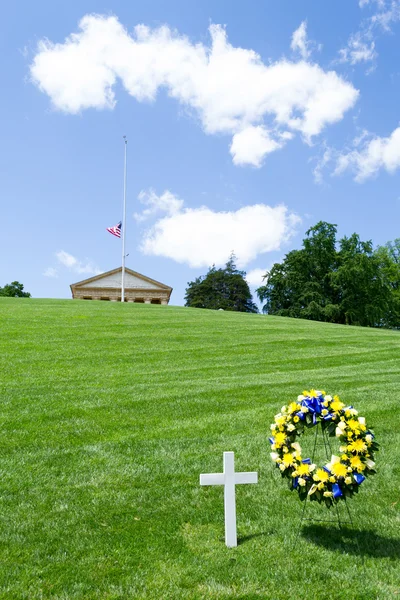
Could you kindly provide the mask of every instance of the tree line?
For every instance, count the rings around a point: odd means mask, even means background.
[[[275,263],[265,277],[265,284],[257,289],[257,295],[263,304],[263,311],[270,314],[344,324],[377,327],[400,328],[400,238],[374,249],[371,241],[361,241],[357,233],[336,240],[337,229],[335,225],[321,221],[308,230],[301,249],[289,252],[281,263]]]
[[[301,249],[289,252],[281,263],[277,263],[264,275],[264,284],[256,290],[263,312],[268,314],[336,323],[375,327],[400,328],[400,238],[374,249],[372,241],[362,241],[356,232],[337,241],[337,225],[321,221],[307,231]],[[258,312],[245,277],[246,273],[237,269],[233,253],[225,267],[220,269],[211,267],[206,275],[189,282],[185,295],[186,306],[247,312]]]
[[[0,297],[31,297],[30,293],[24,291],[24,285],[17,281],[15,281],[10,284],[6,284],[4,287],[0,287]]]

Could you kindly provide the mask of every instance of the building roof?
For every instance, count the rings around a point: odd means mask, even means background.
[[[74,283],[70,285],[72,291],[77,288],[100,288],[121,289],[122,267],[117,267],[119,268],[103,273],[99,274],[87,279]],[[125,267],[125,289],[157,290],[161,291],[162,290],[172,292],[172,288],[171,287]]]

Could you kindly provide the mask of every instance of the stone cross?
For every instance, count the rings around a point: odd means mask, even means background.
[[[200,474],[200,485],[224,485],[225,532],[225,542],[227,547],[237,547],[236,512],[235,484],[245,484],[258,483],[258,472],[241,472],[235,473],[234,464],[234,452],[223,452],[223,473]]]

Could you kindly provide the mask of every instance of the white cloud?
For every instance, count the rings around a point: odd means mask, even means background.
[[[182,209],[184,201],[180,199],[169,191],[167,189],[160,197],[151,189],[147,191],[142,190],[138,196],[139,201],[144,205],[148,207],[140,213],[134,213],[134,217],[139,223],[158,213],[164,212],[170,215],[174,215]]]
[[[355,180],[361,182],[376,175],[381,169],[385,169],[389,173],[393,174],[396,170],[400,168],[400,127],[398,127],[387,137],[380,137],[376,136],[365,141],[365,131],[362,139],[358,138],[355,145],[356,147],[348,152],[343,152],[338,156],[336,168],[334,174],[338,175],[350,169],[355,175]]]
[[[57,269],[52,267],[49,267],[44,271],[43,275],[47,277],[53,278],[57,278],[58,277],[58,273]]]
[[[339,50],[339,62],[347,62],[353,65],[358,63],[375,62],[378,55],[375,48],[375,39],[377,34],[377,30],[381,30],[385,32],[390,32],[392,24],[400,20],[400,0],[360,0],[359,4],[361,8],[374,5],[377,9],[376,13],[362,21],[359,31],[351,35],[346,47]]]
[[[291,49],[294,51],[298,51],[303,59],[303,60],[307,60],[311,55],[311,51],[309,47],[310,44],[307,38],[307,24],[304,20],[300,25],[297,30],[295,30],[292,36],[291,45]]]
[[[257,268],[250,271],[246,274],[246,279],[248,283],[251,287],[259,287],[265,283],[263,279],[266,274],[267,270],[268,269],[266,269]]]
[[[329,163],[333,160],[334,152],[330,147],[324,145],[323,150],[322,156],[318,157],[316,161],[316,165],[313,171],[314,179],[315,183],[322,184],[324,181],[323,172]]]
[[[352,35],[349,39],[347,47],[339,50],[340,57],[339,62],[348,62],[353,65],[362,62],[367,62],[374,61],[377,57],[377,53],[375,49],[375,42],[370,39],[371,36],[364,33],[358,32]]]
[[[238,164],[248,163],[251,154],[248,148],[248,135],[243,133],[251,127],[265,127],[262,131],[275,133],[254,136],[256,145],[266,145],[265,136],[278,141],[281,131],[300,132],[307,140],[321,132],[325,127],[342,119],[346,111],[353,107],[358,97],[358,90],[333,71],[325,71],[316,64],[310,64],[305,61],[293,62],[283,59],[265,65],[256,51],[232,46],[228,41],[225,29],[217,24],[210,27],[211,44],[194,43],[166,26],[154,29],[141,25],[135,27],[133,36],[129,34],[116,17],[86,15],[80,22],[80,31],[69,36],[64,43],[55,44],[46,39],[41,41],[31,67],[31,76],[34,83],[49,96],[55,108],[70,113],[78,113],[86,108],[113,109],[116,101],[114,87],[119,79],[126,91],[138,101],[154,101],[160,87],[197,116],[207,134],[223,133],[233,136],[233,155]],[[253,152],[254,160],[251,164],[259,165],[263,151],[259,149]],[[274,149],[281,147],[279,142]],[[273,145],[270,141],[269,152]]]
[[[300,218],[291,212],[284,206],[271,207],[264,204],[256,204],[230,212],[217,212],[205,206],[197,208],[185,208],[175,214],[160,219],[145,233],[140,249],[144,254],[168,257],[180,263],[185,263],[193,267],[209,266],[213,264],[223,265],[233,250],[239,267],[243,267],[260,254],[279,249],[281,244],[293,235],[296,225],[300,222]]]
[[[81,261],[72,255],[62,250],[58,252],[57,251],[56,256],[59,262],[70,270],[77,273],[84,274],[100,274],[102,271],[93,263],[89,260]]]
[[[284,145],[285,141],[284,134],[281,135],[279,140],[273,139],[268,131],[261,126],[249,126],[240,132],[235,134],[232,139],[230,150],[235,165],[252,165],[256,167],[260,167],[265,156],[270,153],[280,148]],[[287,132],[286,139],[290,139],[293,135]]]
[[[383,1],[379,3],[381,10],[371,17],[371,24],[377,26],[381,27],[384,31],[389,32],[391,31],[391,24],[396,22],[400,20],[400,0],[392,0],[388,2]]]

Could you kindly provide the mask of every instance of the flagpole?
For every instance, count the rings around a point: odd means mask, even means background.
[[[121,289],[121,302],[125,302],[125,250],[126,216],[126,199],[127,177],[127,141],[126,136],[123,136],[124,140],[124,184],[123,207],[123,211],[122,234],[122,266]]]

